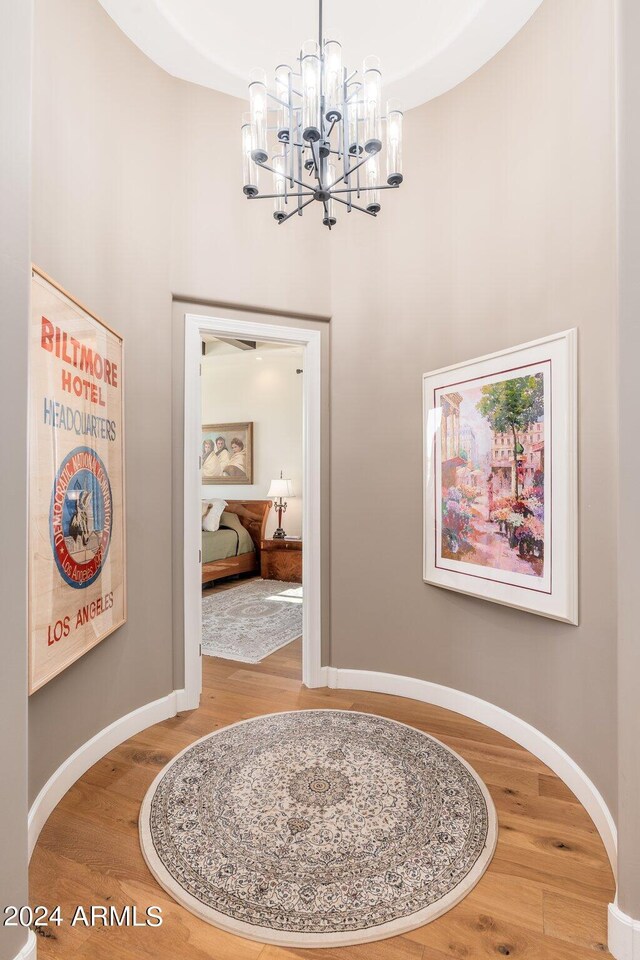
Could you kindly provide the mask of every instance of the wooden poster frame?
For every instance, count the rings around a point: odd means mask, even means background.
[[[122,617],[102,632],[89,639],[82,648],[74,651],[43,676],[36,677],[35,637],[33,593],[35,560],[31,546],[31,530],[34,522],[31,483],[28,492],[28,509],[30,545],[28,569],[28,647],[29,655],[28,686],[29,696],[42,687],[127,622],[127,575],[126,482],[124,382],[125,378],[125,356],[123,336],[62,286],[38,266],[31,263],[31,282],[38,278],[112,336],[119,342],[119,381],[120,393],[119,416],[119,443],[121,451],[121,484],[122,500],[120,506],[120,525],[122,533],[122,555],[121,559],[122,577]],[[29,433],[28,454],[30,479],[36,466],[32,461],[33,424],[32,419],[34,396],[32,392],[34,371],[32,345],[30,344],[31,353],[29,395]],[[33,315],[31,309],[29,320],[30,339],[32,334]]]

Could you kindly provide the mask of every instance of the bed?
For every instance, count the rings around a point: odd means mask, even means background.
[[[220,521],[220,529],[214,532],[202,531],[202,584],[209,583],[227,577],[260,570],[260,545],[265,536],[267,518],[272,504],[271,500],[243,501],[228,501]]]

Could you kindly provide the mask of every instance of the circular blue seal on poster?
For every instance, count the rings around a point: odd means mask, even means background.
[[[108,473],[102,460],[94,450],[88,447],[77,447],[64,457],[56,474],[50,506],[50,535],[53,554],[60,575],[69,586],[78,589],[84,589],[93,583],[100,574],[107,557],[111,539],[113,511],[111,487]]]

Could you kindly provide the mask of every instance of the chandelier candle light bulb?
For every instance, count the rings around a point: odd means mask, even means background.
[[[321,90],[321,63],[318,44],[315,40],[308,40],[303,46],[301,56],[302,82],[302,136],[304,141],[315,142],[320,139],[322,126],[320,114]]]
[[[257,163],[264,163],[268,160],[267,141],[267,129],[268,107],[266,81],[266,75],[264,70],[258,68],[253,70],[251,74],[249,88],[251,117],[251,121],[254,138],[254,143],[252,151],[252,159]]]
[[[359,156],[362,152],[362,146],[359,128],[359,100],[361,84],[357,81],[347,86],[348,135],[348,147],[349,153],[353,156]]]
[[[325,186],[328,191],[333,186],[337,178],[336,170],[336,166],[333,160],[329,160],[326,166],[326,179]],[[336,222],[334,211],[335,201],[331,198],[326,202],[325,209],[325,213],[323,219],[323,224],[334,226]]]
[[[364,59],[362,75],[349,71],[343,62],[341,45],[337,40],[324,38],[322,32],[322,0],[319,0],[319,39],[306,41],[301,49],[297,69],[282,64],[276,68],[274,92],[268,90],[265,72],[261,69],[251,72],[249,87],[250,115],[243,117],[242,134],[243,168],[243,190],[248,199],[274,199],[274,220],[282,224],[316,201],[322,204],[322,222],[331,230],[337,223],[337,209],[355,210],[375,218],[381,210],[380,191],[398,188],[402,182],[402,110],[397,101],[388,101],[386,118],[382,109],[382,77],[379,59],[373,55]],[[258,173],[261,166],[273,175],[273,192],[261,193]],[[386,147],[387,169],[386,182],[380,183],[379,153]]]
[[[327,40],[324,45],[324,55],[326,82],[325,99],[326,120],[332,123],[339,121],[342,117],[343,81],[342,52],[341,44],[334,40]]]
[[[402,134],[403,114],[399,100],[393,99],[387,102],[387,183],[391,186],[399,186],[403,181],[402,168]]]
[[[365,166],[367,194],[366,195],[366,207],[368,212],[377,214],[381,210],[379,190],[377,186],[379,182],[379,154],[376,153],[370,156]]]
[[[365,141],[364,148],[367,153],[372,154],[379,152],[382,148],[381,131],[381,101],[382,81],[379,58],[375,56],[366,57],[363,64],[364,90]]]
[[[281,142],[290,142],[290,85],[291,67],[285,64],[277,66],[275,73],[275,94],[278,99],[277,108],[277,139]]]
[[[274,217],[277,221],[281,221],[285,216],[286,173],[285,158],[284,153],[273,157],[273,164],[274,172],[273,176],[274,184]]]
[[[253,133],[250,113],[244,113],[242,123],[242,149],[243,171],[243,191],[247,197],[254,197],[258,195],[259,191],[258,179],[259,169],[252,159],[253,141]]]

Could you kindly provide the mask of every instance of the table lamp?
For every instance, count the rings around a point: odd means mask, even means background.
[[[278,527],[273,535],[273,539],[284,539],[286,535],[282,525],[282,514],[287,510],[287,501],[283,498],[290,498],[294,497],[292,480],[287,478],[282,478],[282,470],[280,478],[272,479],[267,496],[274,499],[274,507],[278,513]]]

